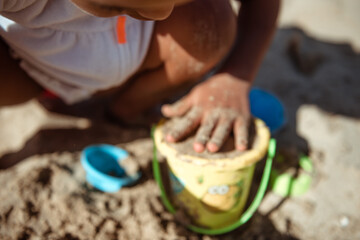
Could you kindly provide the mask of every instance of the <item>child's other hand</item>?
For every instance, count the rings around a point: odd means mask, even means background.
[[[250,113],[248,99],[248,93],[250,86],[249,82],[237,78],[227,73],[219,73],[197,86],[186,96],[177,102],[171,105],[164,105],[162,109],[163,114],[167,117],[180,117],[178,121],[173,125],[175,126],[166,133],[166,140],[170,142],[175,142],[180,140],[199,127],[196,134],[193,147],[196,152],[202,152],[206,148],[211,152],[217,152],[221,147],[229,135],[231,131],[234,131],[236,149],[242,151],[247,148],[248,138],[248,129],[250,117]]]

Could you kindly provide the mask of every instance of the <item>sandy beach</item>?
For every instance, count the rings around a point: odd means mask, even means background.
[[[270,92],[278,97],[284,105],[286,116],[286,125],[272,136],[278,141],[278,153],[285,161],[275,161],[273,168],[279,171],[294,172],[299,170],[298,156],[303,153],[310,157],[314,168],[310,175],[312,180],[309,190],[300,196],[282,197],[269,188],[259,209],[248,223],[233,232],[218,236],[210,236],[193,233],[176,221],[163,205],[159,196],[160,192],[154,180],[151,164],[153,144],[148,129],[122,127],[103,117],[105,109],[101,103],[90,101],[69,107],[68,113],[82,112],[76,116],[49,112],[35,100],[16,106],[0,108],[0,186],[0,239],[204,239],[307,239],[360,239],[360,196],[358,192],[360,179],[360,16],[360,2],[356,0],[284,0],[279,18],[279,26],[253,86]],[[85,172],[80,163],[80,155],[85,146],[104,142],[119,146],[129,151],[140,166],[142,177],[134,186],[126,187],[115,193],[104,193],[93,188],[85,181]],[[260,163],[256,170],[251,191],[255,191],[260,181],[262,169]]]

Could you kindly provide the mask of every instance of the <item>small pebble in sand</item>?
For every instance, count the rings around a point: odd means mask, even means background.
[[[345,216],[342,216],[340,219],[340,225],[343,229],[344,228],[348,226],[350,221],[349,222],[349,218]]]

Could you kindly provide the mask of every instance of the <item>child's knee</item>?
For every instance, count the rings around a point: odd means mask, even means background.
[[[223,59],[230,50],[234,42],[236,33],[236,20],[235,15],[227,1],[221,0],[212,0],[208,1],[197,1],[179,8],[175,10],[170,20],[173,28],[167,32],[167,55],[165,62],[170,77],[175,79],[184,78],[190,79],[199,77],[207,72]]]
[[[189,19],[189,24],[193,29],[193,35],[189,37],[191,42],[194,46],[194,50],[198,49],[198,56],[200,60],[208,61],[214,58],[218,60],[219,57],[221,57],[229,51],[235,39],[236,31],[236,18],[228,1],[220,0],[211,0],[209,1],[197,1],[199,6],[194,8],[194,12],[197,16],[193,19]]]

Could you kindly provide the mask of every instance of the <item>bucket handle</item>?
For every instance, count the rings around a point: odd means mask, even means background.
[[[217,235],[226,233],[234,230],[247,222],[253,215],[259,206],[265,194],[268,184],[270,176],[273,159],[275,155],[276,149],[276,140],[272,138],[269,143],[268,152],[266,162],[264,169],[262,178],[257,192],[255,197],[253,201],[248,208],[236,222],[228,226],[222,228],[216,229],[211,229],[199,227],[191,224],[185,226],[194,232],[202,234],[211,235]],[[153,141],[153,169],[154,177],[160,189],[161,193],[161,197],[162,201],[166,208],[170,213],[175,214],[176,210],[175,209],[167,197],[160,173],[160,169],[159,162],[157,156],[157,150],[154,138],[154,133],[155,127],[152,127],[151,134]]]

